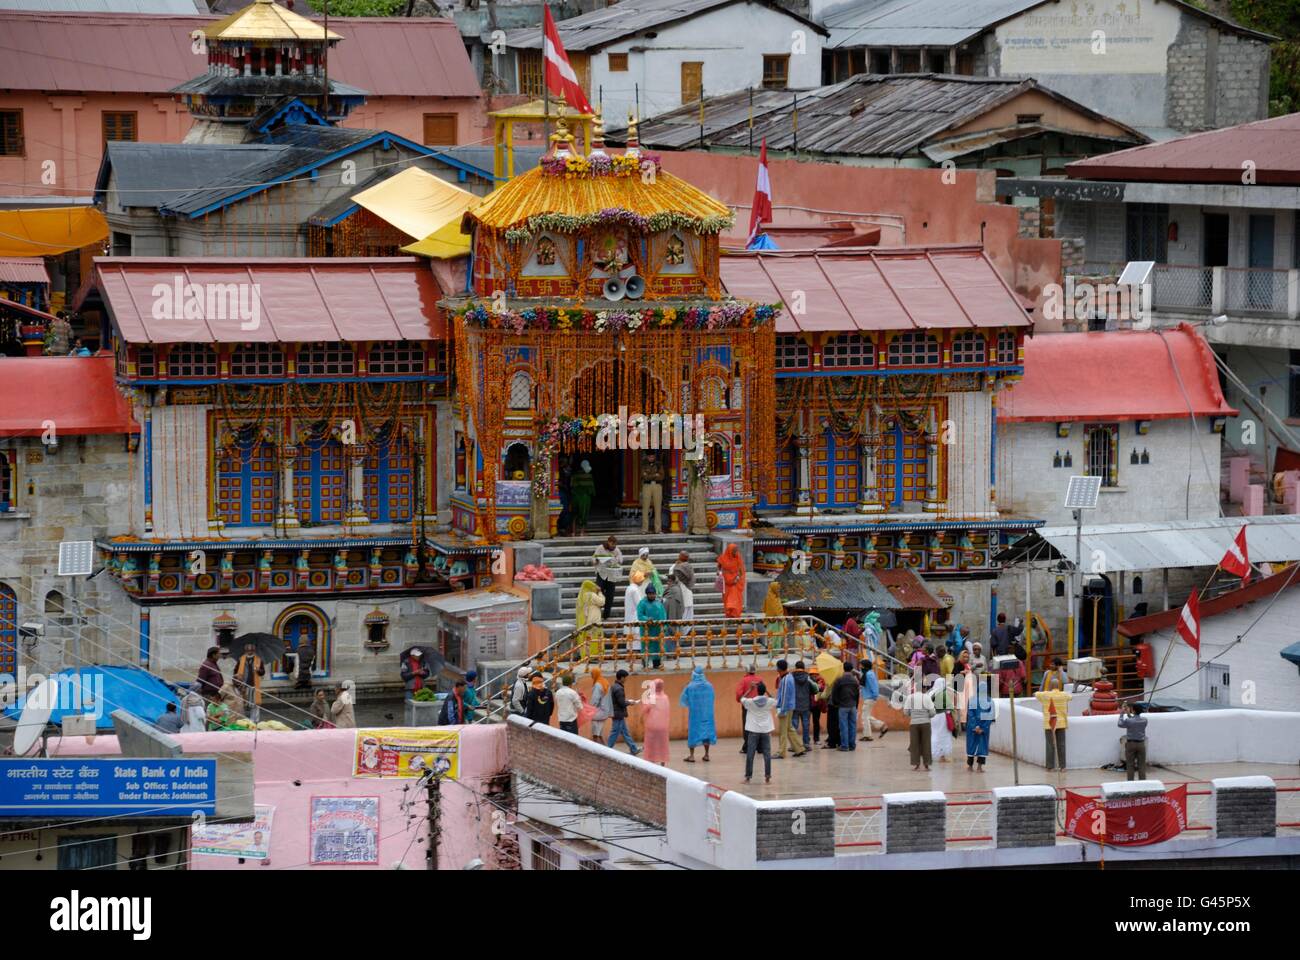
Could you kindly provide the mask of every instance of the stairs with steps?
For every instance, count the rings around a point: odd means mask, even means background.
[[[650,558],[663,578],[681,550],[687,551],[696,576],[696,587],[694,595],[696,617],[721,617],[723,612],[721,594],[713,588],[716,574],[716,558],[710,537],[680,534],[642,535],[635,532],[615,533],[624,556],[623,578],[618,587],[611,619],[621,620],[623,615],[622,590],[627,584],[627,573],[641,546],[650,547]],[[544,541],[542,562],[551,569],[561,588],[561,613],[565,618],[574,616],[577,595],[584,580],[594,579],[593,553],[608,535],[588,535],[580,537],[563,537]]]

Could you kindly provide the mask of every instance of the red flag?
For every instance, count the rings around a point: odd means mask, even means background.
[[[1193,648],[1199,655],[1200,631],[1199,602],[1198,594],[1194,589],[1181,612],[1179,621],[1177,625],[1177,632],[1189,646]]]
[[[589,114],[594,112],[570,63],[561,41],[559,33],[548,6],[544,6],[544,28],[543,51],[546,87],[552,92],[562,97],[565,102],[577,112]]]
[[[752,206],[748,242],[752,243],[758,233],[762,223],[772,221],[771,187],[767,165],[766,148],[766,142],[764,137],[761,147],[755,194]]]
[[[1244,583],[1248,581],[1251,573],[1251,568],[1248,555],[1246,536],[1247,525],[1243,525],[1233,542],[1229,545],[1228,549],[1220,563],[1220,568],[1227,572],[1240,576]]]

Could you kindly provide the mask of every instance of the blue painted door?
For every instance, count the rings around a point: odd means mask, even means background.
[[[315,651],[315,666],[312,672],[314,676],[324,676],[328,674],[325,661],[326,654],[321,645],[316,619],[305,614],[300,614],[289,618],[283,629],[283,635],[289,650],[296,652],[300,643],[307,639]],[[284,674],[284,664],[281,662],[276,664],[274,673]]]
[[[880,466],[883,492],[886,496],[892,490],[891,509],[901,509],[904,502],[922,500],[925,496],[927,458],[924,434],[905,431],[899,421],[894,421],[886,433],[885,456]]]

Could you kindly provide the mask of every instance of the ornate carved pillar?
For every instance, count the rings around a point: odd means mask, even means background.
[[[811,437],[803,432],[794,438],[798,459],[796,505],[798,512],[816,512],[813,502],[811,487],[811,465],[810,461],[811,443]]]
[[[926,497],[923,509],[928,512],[939,512],[944,506],[939,501],[939,471],[938,427],[933,406],[928,409],[925,439],[927,452],[926,461]]]
[[[532,480],[530,486],[530,522],[532,539],[542,540],[551,538],[550,517],[551,457],[542,454],[539,448],[538,454],[534,456],[532,464]]]
[[[885,509],[879,486],[879,464],[882,440],[881,429],[882,418],[880,408],[873,403],[865,413],[866,421],[865,428],[860,441],[860,492],[858,513],[883,513]]]
[[[352,527],[360,527],[369,526],[371,521],[366,512],[364,486],[364,471],[367,448],[365,444],[357,443],[345,447],[349,468],[349,486],[348,505],[345,517],[345,525]]]
[[[296,511],[296,499],[294,475],[294,465],[299,449],[291,443],[282,447],[281,468],[281,487],[275,522],[276,530],[286,536],[291,536],[300,529],[300,523]]]

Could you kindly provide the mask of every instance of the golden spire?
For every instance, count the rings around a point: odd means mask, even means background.
[[[592,127],[591,150],[591,155],[605,155],[604,132],[604,128],[601,108],[598,107],[594,112],[591,123]]]
[[[567,154],[577,155],[575,136],[569,130],[565,118],[565,107],[561,104],[558,109],[558,115],[556,123],[556,132],[550,136],[553,156],[561,156]]]
[[[638,122],[635,112],[631,109],[628,110],[628,122],[626,134],[626,153],[631,154],[639,153],[638,126]]]

